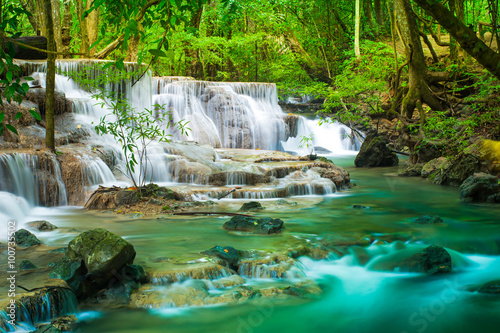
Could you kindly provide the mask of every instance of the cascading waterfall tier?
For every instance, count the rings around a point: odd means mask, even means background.
[[[10,192],[24,198],[32,205],[58,206],[67,204],[66,187],[61,176],[61,170],[58,162],[54,156],[50,154],[43,154],[35,155],[24,153],[19,154],[18,153],[0,155],[0,191]]]
[[[192,130],[186,135],[181,135],[177,132],[172,132],[176,139],[189,140],[212,145],[212,147],[281,150],[281,142],[287,138],[283,112],[277,103],[277,93],[275,84],[263,83],[236,83],[197,81],[176,77],[172,78],[165,77],[161,78],[154,78],[153,104],[162,107],[157,109],[157,113],[171,112],[173,122],[188,121],[188,127]]]

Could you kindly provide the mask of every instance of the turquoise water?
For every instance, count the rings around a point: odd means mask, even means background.
[[[316,261],[305,258],[300,259],[307,277],[317,282],[324,291],[320,296],[303,299],[285,299],[257,298],[242,304],[148,310],[138,310],[125,307],[97,312],[81,309],[79,332],[314,332],[497,332],[500,324],[500,297],[475,292],[483,283],[500,278],[500,236],[498,206],[482,204],[464,204],[459,201],[457,188],[432,185],[419,178],[394,177],[397,168],[360,169],[349,167],[354,188],[326,197],[300,197],[286,199],[298,202],[296,207],[277,207],[272,200],[262,202],[267,209],[259,215],[280,218],[285,221],[286,229],[282,235],[267,237],[225,232],[221,225],[230,218],[223,216],[206,216],[135,219],[107,213],[92,214],[79,209],[53,210],[44,211],[53,223],[63,228],[45,237],[44,241],[53,246],[65,246],[78,232],[68,233],[66,228],[76,228],[81,231],[97,227],[103,227],[124,237],[132,243],[138,253],[135,262],[153,270],[172,267],[203,256],[198,253],[215,245],[231,246],[243,250],[282,251],[296,244],[336,237],[364,240],[367,246],[352,249],[351,253],[341,259]],[[453,273],[429,277],[418,274],[375,271],[358,264],[360,253],[372,260],[389,261],[397,250],[395,246],[385,244],[395,242],[401,247],[416,248],[434,244],[446,247],[458,261]],[[441,216],[446,222],[439,225],[418,225],[412,223],[413,219],[425,214]],[[225,212],[238,210],[243,201],[226,200],[211,209]],[[352,165],[352,157],[333,160],[341,165]],[[157,257],[172,258],[167,262],[154,262]],[[352,205],[364,205],[367,209],[354,209]]]

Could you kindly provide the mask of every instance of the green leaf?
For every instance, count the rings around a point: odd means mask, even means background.
[[[22,117],[23,113],[22,115],[22,112],[18,112],[15,116],[15,119],[18,120]]]
[[[6,74],[6,78],[10,84],[12,82],[13,74],[11,71],[8,71]]]
[[[10,124],[6,124],[5,127],[10,131],[16,134],[17,136],[18,134],[18,133],[16,129],[11,125]]]
[[[33,117],[34,118],[39,121],[41,121],[42,120],[40,114],[35,111],[34,109],[30,109],[29,111],[30,113]]]
[[[1,123],[0,125],[0,137],[2,135],[4,130],[4,127]]]
[[[148,52],[157,57],[167,57],[167,55],[164,51],[157,49],[149,49]]]
[[[0,123],[2,123],[5,117],[5,113],[3,112],[1,112],[0,115]]]

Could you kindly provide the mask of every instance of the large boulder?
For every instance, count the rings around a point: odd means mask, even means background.
[[[372,135],[367,137],[364,141],[358,154],[355,159],[355,163],[356,167],[375,167],[394,166],[398,164],[399,160],[395,153],[390,150],[387,146],[388,140],[381,136]]]
[[[460,187],[460,200],[468,202],[481,202],[500,203],[500,180],[495,176],[484,173],[475,173],[464,181]]]
[[[97,274],[103,278],[110,278],[113,274],[113,270],[117,271],[126,264],[132,264],[136,254],[133,246],[118,235],[112,233],[102,228],[98,228],[84,232],[76,237],[69,243],[66,255],[72,259],[82,259],[89,274]]]
[[[259,219],[245,216],[237,215],[232,218],[231,220],[224,223],[223,228],[227,230],[240,231],[248,231],[253,232],[259,234],[268,234],[279,233],[285,229],[283,220],[278,219],[274,219],[267,217]]]
[[[93,295],[106,285],[111,286],[115,284],[113,279],[115,279],[117,284],[121,282],[126,274],[127,265],[132,264],[136,254],[133,246],[128,242],[119,236],[101,228],[87,231],[79,235],[70,242],[65,257],[58,261],[51,272],[51,277],[62,279],[66,281],[79,297],[85,297]]]

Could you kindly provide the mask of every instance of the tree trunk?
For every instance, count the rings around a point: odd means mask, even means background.
[[[427,68],[421,44],[419,31],[415,15],[408,0],[394,0],[394,7],[401,38],[406,50],[406,59],[409,60],[408,66],[409,70],[408,92],[403,99],[402,106],[402,113],[407,119],[411,119],[415,108],[419,99],[427,103],[434,111],[443,109],[439,102],[431,93],[425,82],[425,76],[427,72]]]
[[[357,60],[360,60],[361,57],[360,50],[360,2],[361,0],[356,0],[355,5],[355,55]]]
[[[86,22],[88,41],[88,47],[92,46],[93,43],[97,41],[99,29],[99,9],[91,11],[85,20]],[[89,10],[93,4],[93,0],[87,0],[86,5],[86,10]],[[96,53],[97,48],[95,47],[88,51],[91,56]],[[135,54],[135,58],[137,58],[137,47]],[[138,40],[137,43],[138,45]]]
[[[379,26],[383,26],[384,24],[382,16],[382,11],[381,0],[374,0],[374,7],[375,15],[377,23]]]
[[[69,0],[64,3],[64,7],[63,20],[61,32],[61,41],[62,45],[61,50],[64,54],[64,57],[67,58],[70,52],[70,45],[72,37],[71,34],[72,17],[71,12],[71,0],[70,2]]]
[[[195,78],[201,78],[203,74],[202,66],[199,60],[199,51],[190,47],[186,45],[185,53],[186,59],[186,66],[187,64],[186,75],[191,76]],[[198,37],[199,35],[199,29],[203,12],[203,6],[200,6],[196,12],[192,15],[190,23],[190,27],[196,29],[195,36]]]
[[[89,50],[89,42],[86,18],[82,18],[85,10],[83,2],[83,0],[76,0],[76,11],[80,28],[80,34],[81,40],[80,53],[81,53],[85,54],[88,58]]]
[[[49,53],[47,59],[46,93],[45,111],[46,129],[46,147],[55,152],[55,129],[54,125],[55,83],[55,53]],[[55,52],[54,27],[52,17],[52,11],[51,0],[43,0],[46,17],[47,45],[48,52],[49,51]]]
[[[369,25],[372,29],[374,28],[372,10],[372,4],[371,0],[361,0],[359,1],[363,1],[364,8],[364,12]]]
[[[138,58],[139,46],[140,36],[139,34],[136,36],[131,36],[128,41],[127,54],[125,58],[125,61],[134,62],[136,62]]]
[[[51,0],[52,10],[53,25],[54,33],[54,39],[56,47],[57,52],[62,52],[62,40],[61,19],[61,8],[60,1],[58,0]],[[58,58],[62,58],[62,55],[58,55]]]
[[[37,36],[41,36],[40,25],[43,22],[39,22],[39,20],[37,20],[37,14],[39,7],[35,5],[34,0],[27,0],[24,4],[22,0],[20,3],[24,10],[25,10],[31,13],[32,15],[27,17],[31,25]]]
[[[487,46],[482,40],[477,37],[475,32],[469,28],[440,3],[430,0],[413,0],[431,16],[435,18],[460,44],[463,49],[473,57],[491,73],[496,77],[500,79],[500,54],[499,54]]]

